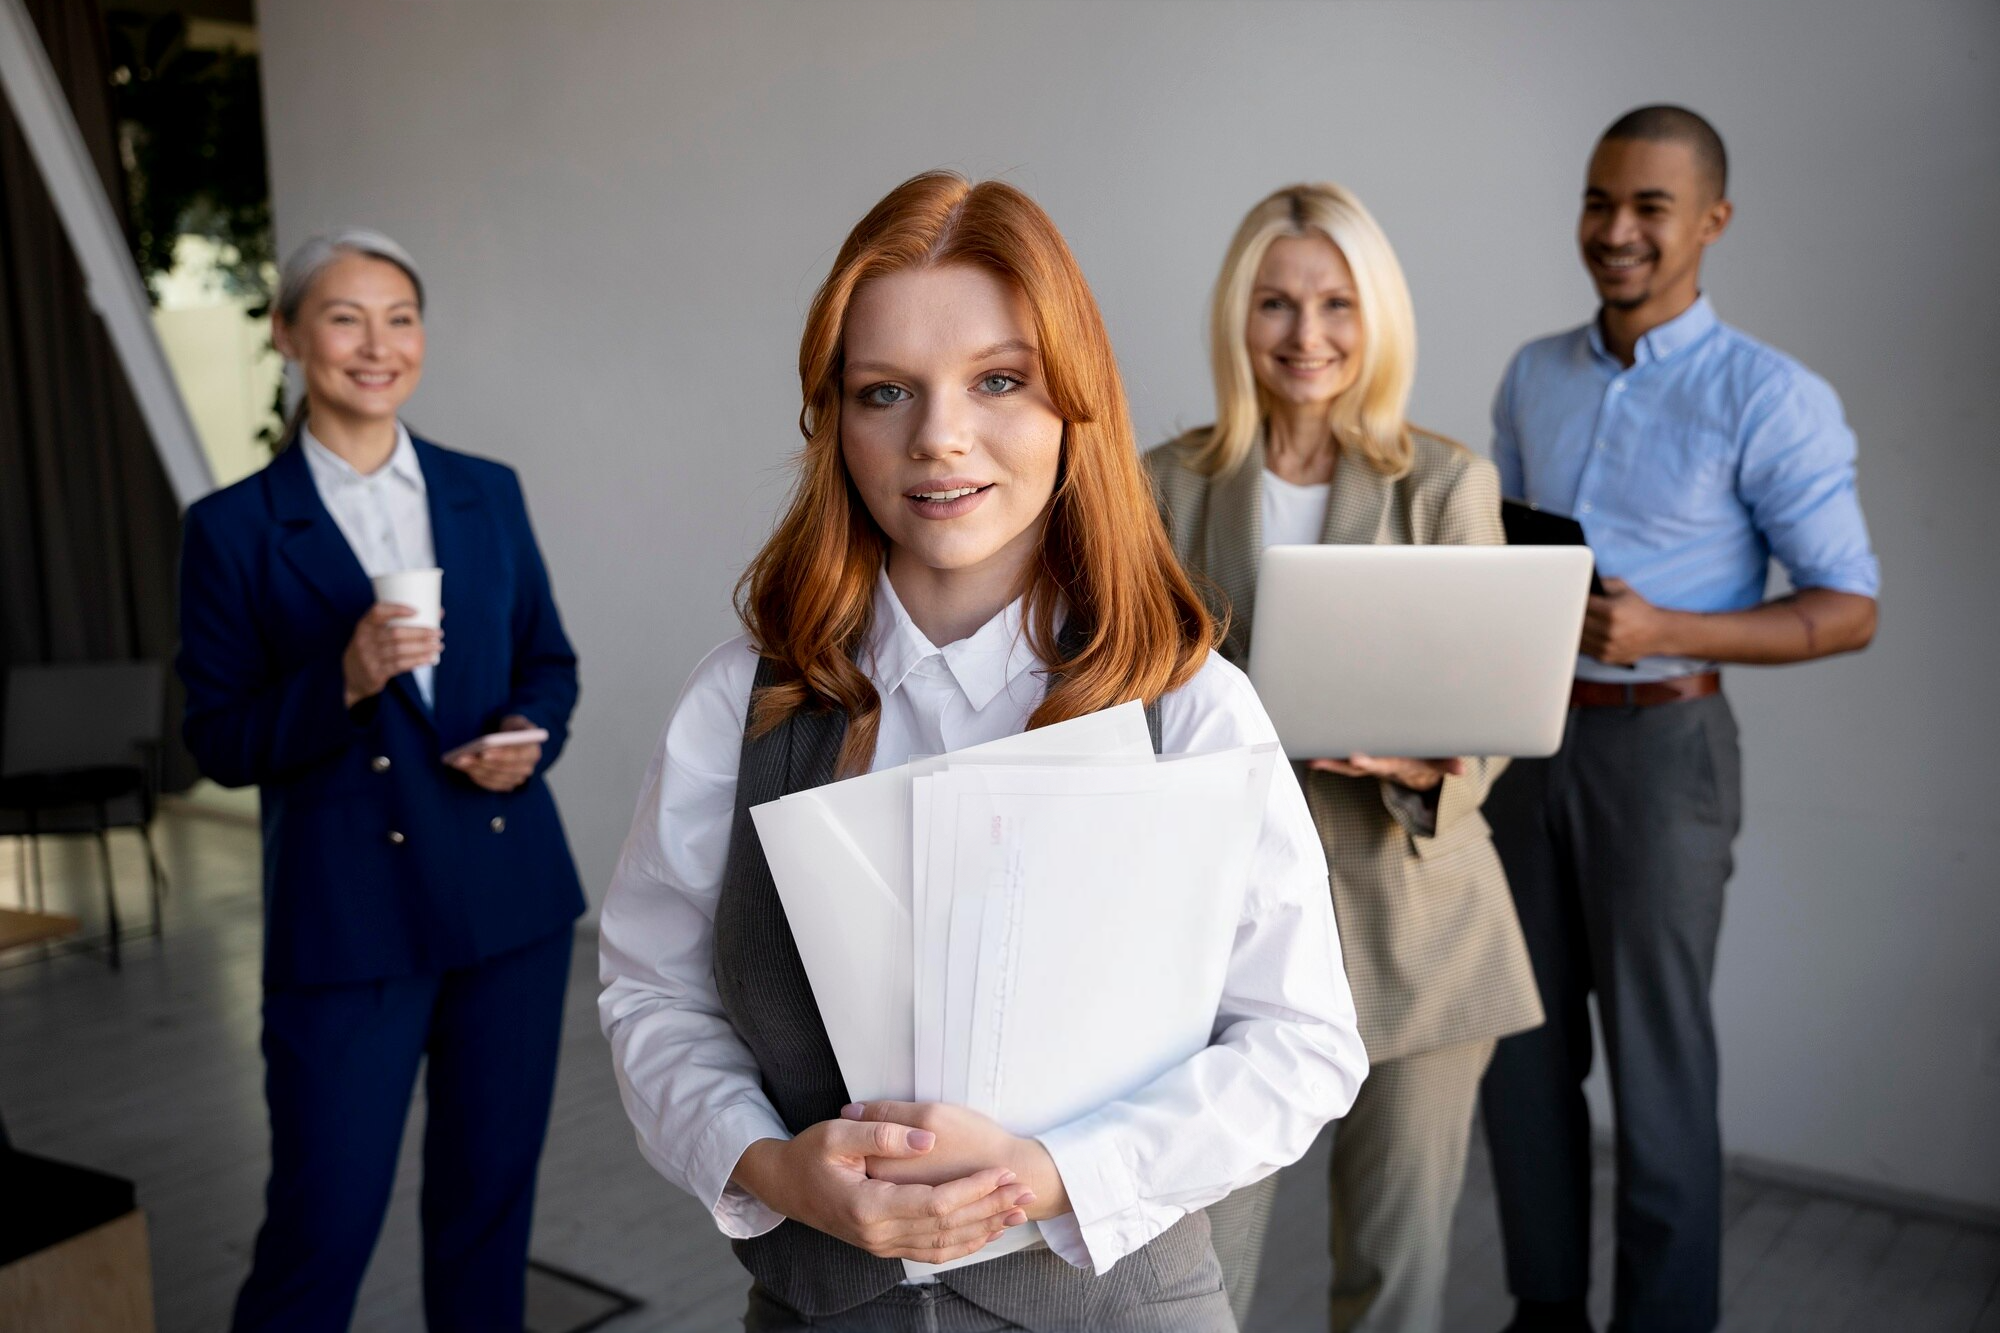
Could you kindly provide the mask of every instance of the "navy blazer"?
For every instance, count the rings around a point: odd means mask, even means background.
[[[181,577],[181,645],[176,665],[186,687],[185,740],[206,775],[225,786],[260,785],[264,849],[265,985],[273,987],[345,983],[430,973],[473,963],[563,929],[584,910],[581,888],[543,772],[561,755],[578,690],[575,656],[561,626],[516,475],[511,468],[414,439],[426,485],[437,561],[443,570],[446,646],[434,675],[434,713],[406,673],[373,699],[345,708],[342,656],[358,622],[375,601],[370,581],[319,495],[299,446],[284,449],[264,470],[196,503],[185,517]],[[518,713],[550,731],[536,774],[513,793],[490,793],[439,761],[443,753]]]

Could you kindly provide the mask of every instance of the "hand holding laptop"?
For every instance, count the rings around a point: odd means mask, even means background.
[[[1445,777],[1463,775],[1466,765],[1462,758],[1426,759],[1372,756],[1355,752],[1343,759],[1324,758],[1311,760],[1309,766],[1312,770],[1354,777],[1374,777],[1387,779],[1414,791],[1428,791],[1440,784]]]

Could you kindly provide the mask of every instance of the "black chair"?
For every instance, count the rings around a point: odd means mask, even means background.
[[[0,732],[0,834],[15,836],[24,897],[32,891],[32,909],[43,910],[44,885],[39,840],[42,836],[88,834],[97,840],[103,873],[111,967],[120,967],[121,926],[108,830],[128,827],[138,831],[146,851],[152,935],[161,930],[160,904],[168,884],[149,833],[159,794],[159,755],[164,707],[164,667],[155,661],[11,667],[6,675],[5,730]]]

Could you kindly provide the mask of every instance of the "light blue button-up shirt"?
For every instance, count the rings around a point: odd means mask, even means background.
[[[1606,351],[1597,322],[1530,343],[1514,356],[1494,402],[1494,457],[1504,494],[1579,519],[1604,577],[1621,578],[1655,606],[1698,612],[1740,611],[1763,601],[1771,557],[1781,563],[1794,586],[1876,595],[1880,579],[1855,488],[1855,441],[1832,387],[1792,359],[1721,323],[1704,296],[1685,312],[1642,336],[1629,369]],[[1628,683],[1700,671],[1712,664],[1680,658],[1648,658],[1630,670],[1579,657],[1579,676]]]

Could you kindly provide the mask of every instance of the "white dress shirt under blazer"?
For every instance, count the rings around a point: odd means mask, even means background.
[[[410,435],[399,420],[396,443],[387,464],[365,475],[301,427],[299,441],[317,492],[370,579],[388,573],[436,567],[436,560],[426,484]],[[434,665],[413,668],[413,679],[426,705],[434,705]]]
[[[1211,1046],[1132,1095],[1040,1136],[1061,1174],[1074,1212],[1040,1224],[1050,1248],[1073,1265],[1104,1271],[1184,1216],[1301,1158],[1324,1124],[1346,1113],[1368,1068],[1341,960],[1321,843],[1289,765],[1277,767]],[[740,635],[713,651],[694,671],[660,739],[602,912],[600,1017],[642,1153],[668,1180],[702,1200],[726,1235],[745,1238],[773,1229],[783,1218],[728,1181],[743,1151],[757,1139],[790,1137],[761,1089],[757,1065],[722,1011],[712,973],[712,931],[729,842],[745,714],[758,658]],[[861,661],[883,700],[874,770],[1019,733],[1045,692],[1016,601],[967,639],[936,649],[910,620],[884,578],[878,584],[870,641]],[[1277,738],[1245,675],[1213,653],[1194,679],[1159,702],[1163,752],[1210,752]]]

